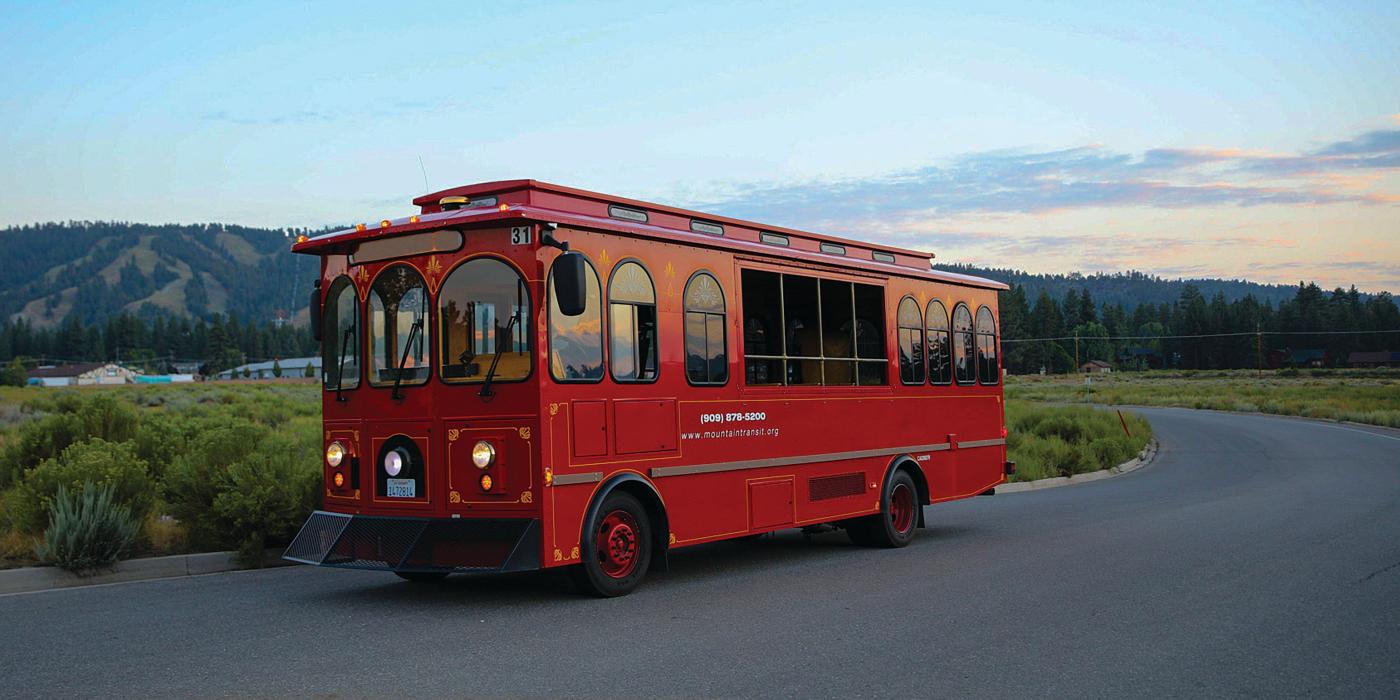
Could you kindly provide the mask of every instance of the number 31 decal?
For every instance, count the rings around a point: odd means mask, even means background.
[[[511,228],[511,245],[525,245],[531,242],[531,226],[519,226]]]

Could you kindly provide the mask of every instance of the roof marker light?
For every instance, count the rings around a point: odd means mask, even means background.
[[[411,215],[408,221],[412,224],[416,224],[419,223],[420,219],[418,215]]]
[[[500,212],[504,212],[508,211],[509,207],[509,205],[505,203],[501,203],[498,207],[498,208]]]
[[[387,220],[381,220],[380,224],[380,228],[387,228],[391,225],[391,221],[386,219]]]
[[[297,236],[296,241],[299,244],[304,243],[309,239],[305,234],[301,234]]]
[[[361,232],[366,231],[366,225],[363,223],[358,223],[355,227],[356,231]]]

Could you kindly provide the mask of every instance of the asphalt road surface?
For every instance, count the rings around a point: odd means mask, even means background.
[[[559,576],[455,577],[435,586],[404,583],[389,574],[296,567],[0,597],[0,696],[688,696],[828,697],[1041,696],[1400,696],[1400,432],[1275,418],[1166,409],[1147,411],[1164,449],[1152,466],[1128,475],[1074,487],[974,499],[930,508],[930,525],[907,550],[855,549],[839,533],[806,538],[795,531],[749,543],[722,543],[676,552],[671,573],[653,575],[635,595],[613,600],[577,598]]]

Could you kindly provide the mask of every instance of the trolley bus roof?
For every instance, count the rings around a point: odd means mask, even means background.
[[[1008,289],[1004,283],[973,276],[931,269],[934,254],[791,229],[614,196],[532,180],[509,180],[474,184],[439,191],[414,198],[413,203],[421,208],[420,214],[365,224],[297,241],[291,251],[317,255],[350,253],[360,242],[428,230],[527,220],[609,231],[764,256],[778,255],[802,261],[938,280],[963,285],[994,289]]]

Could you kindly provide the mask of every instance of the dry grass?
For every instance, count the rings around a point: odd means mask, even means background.
[[[1261,376],[1253,371],[1175,372],[1124,372],[1093,376],[1086,389],[1084,375],[1016,376],[1008,379],[1006,389],[1008,400],[1066,403],[1087,402],[1111,405],[1166,406],[1275,414],[1347,421],[1400,428],[1400,370],[1376,370],[1333,370],[1267,371]]]

